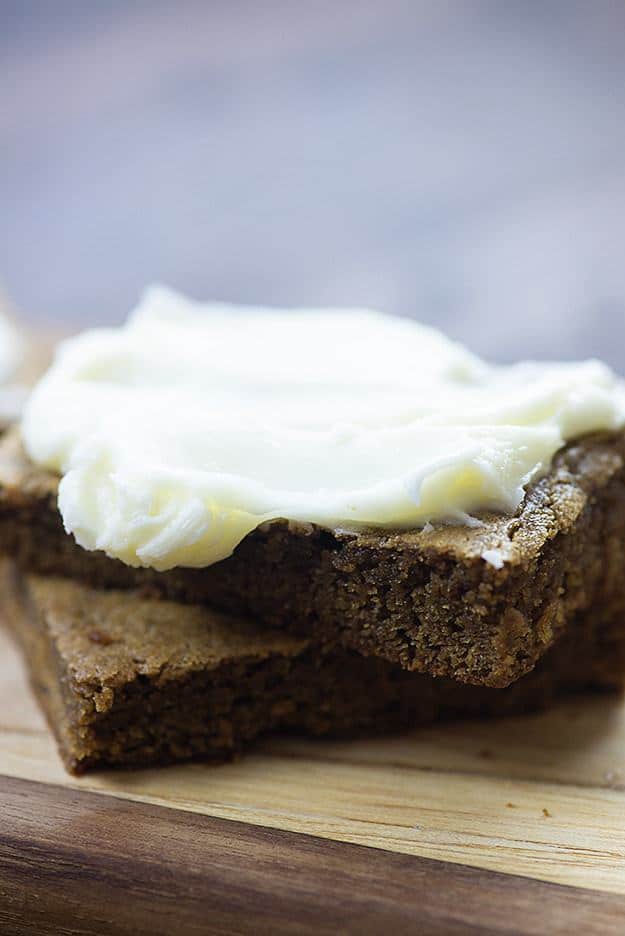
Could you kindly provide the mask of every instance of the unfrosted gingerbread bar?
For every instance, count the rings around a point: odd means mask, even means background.
[[[382,659],[320,645],[201,607],[146,598],[132,590],[97,590],[66,579],[23,575],[14,565],[3,570],[1,611],[24,653],[34,689],[55,734],[67,769],[78,774],[97,767],[138,767],[197,759],[224,761],[247,747],[255,738],[269,731],[295,731],[312,735],[350,736],[413,726],[444,717],[515,714],[543,706],[558,693],[587,687],[614,688],[622,685],[625,668],[625,641],[620,618],[576,614],[566,635],[544,657],[533,672],[505,690],[471,686],[406,671]]]

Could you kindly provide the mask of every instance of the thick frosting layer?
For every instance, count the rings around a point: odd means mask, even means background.
[[[264,522],[276,518],[315,523],[331,528],[412,528],[436,522],[475,523],[480,511],[515,511],[529,481],[545,471],[565,440],[599,429],[617,429],[625,422],[625,386],[599,361],[491,366],[437,332],[411,321],[364,310],[300,310],[296,312],[194,303],[166,289],[153,286],[123,328],[93,330],[65,342],[29,401],[23,424],[24,441],[31,459],[62,474],[58,503],[67,529],[85,549],[99,549],[127,563],[164,570],[178,565],[202,567],[228,556],[245,535]]]

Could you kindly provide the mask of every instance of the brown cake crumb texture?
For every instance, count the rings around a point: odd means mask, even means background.
[[[268,627],[313,638],[318,642],[382,657],[407,669],[481,685],[504,687],[526,673],[580,614],[593,608],[600,617],[614,619],[623,613],[625,596],[625,436],[594,435],[570,445],[557,455],[549,474],[531,487],[515,517],[483,516],[480,527],[439,527],[430,531],[349,534],[279,521],[268,524],[248,536],[228,559],[205,569],[178,568],[167,572],[131,568],[102,554],[83,551],[64,531],[56,504],[58,478],[33,467],[25,456],[16,430],[0,443],[0,549],[16,558],[23,568],[39,573],[66,576],[102,588],[137,588],[176,601],[208,604],[237,615],[251,615]],[[499,570],[482,557],[494,549],[504,564]]]
[[[558,693],[589,687],[608,689],[621,686],[625,669],[625,641],[620,615],[576,614],[563,638],[545,656],[532,672],[507,689],[468,686],[449,679],[410,673],[382,659],[317,644],[200,607],[147,598],[134,591],[98,591],[66,579],[25,575],[6,561],[1,583],[4,617],[24,651],[34,689],[54,731],[67,768],[77,774],[98,766],[135,767],[201,758],[219,761],[230,758],[266,731],[295,730],[313,735],[349,736],[405,727],[454,716],[512,714],[544,706]]]

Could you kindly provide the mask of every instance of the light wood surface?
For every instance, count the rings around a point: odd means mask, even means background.
[[[582,933],[586,936],[622,936],[625,916],[625,897],[545,882],[220,819],[189,812],[0,776],[3,822],[0,826],[0,932],[5,936],[113,936],[149,936],[193,934],[315,934],[426,934],[430,936],[537,936]]]
[[[268,740],[240,762],[220,767],[198,765],[127,773],[100,773],[77,779],[65,775],[52,739],[30,693],[19,657],[4,633],[0,637],[0,774],[216,817],[377,848],[625,895],[625,707],[617,697],[579,698],[562,703],[550,713],[496,722],[471,722],[433,728],[407,736],[347,743],[313,742],[288,738]]]

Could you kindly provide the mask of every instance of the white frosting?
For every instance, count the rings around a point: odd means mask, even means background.
[[[62,473],[58,503],[67,529],[86,549],[100,549],[128,564],[167,569],[178,565],[202,567],[228,556],[246,534],[269,519],[282,518],[337,528],[413,528],[436,522],[469,523],[481,510],[515,511],[530,480],[546,470],[563,441],[593,430],[618,428],[625,422],[625,386],[600,362],[491,366],[429,327],[365,310],[302,310],[295,312],[195,303],[162,288],[151,288],[123,328],[92,330],[64,343],[30,399],[23,424],[24,443],[33,461]],[[484,557],[497,567],[500,556]]]

